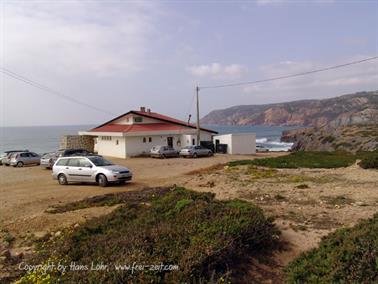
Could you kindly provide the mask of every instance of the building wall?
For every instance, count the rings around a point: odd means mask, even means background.
[[[133,136],[107,136],[91,137],[92,141],[96,141],[92,150],[95,151],[100,155],[123,158],[135,156],[145,155],[149,154],[150,149],[154,146],[161,145],[168,145],[167,137],[173,137],[173,147],[177,150],[192,144],[192,139],[196,140],[196,135],[176,134],[172,134],[170,135],[155,135]],[[211,141],[211,134],[206,132],[201,132],[201,141]],[[143,138],[145,138],[145,143],[143,139]],[[118,141],[118,144],[115,142]]]
[[[65,135],[61,138],[60,145],[60,149],[68,149],[77,148],[84,149],[91,152],[94,152],[94,141],[92,136],[78,135]]]
[[[256,152],[256,135],[253,133],[234,133],[236,134],[217,135],[213,137],[213,140],[214,144],[217,139],[218,139],[220,144],[226,144],[228,145],[227,149],[227,153],[230,154],[255,154]]]
[[[103,136],[99,136],[97,139],[97,142],[95,146],[96,152],[100,155],[122,158],[126,158],[126,149],[125,138],[123,137],[107,136],[106,140],[103,139]],[[118,145],[117,143],[118,140]]]

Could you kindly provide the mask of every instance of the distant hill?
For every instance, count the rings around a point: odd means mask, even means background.
[[[292,149],[294,151],[331,151],[340,150],[353,152],[360,151],[371,151],[378,150],[378,123],[373,124],[364,124],[346,125],[335,127],[329,127],[329,126],[318,128],[311,128],[291,130],[284,131],[281,140],[288,142],[294,142]]]
[[[353,94],[345,95],[333,98],[317,100],[304,100],[282,103],[259,105],[244,105],[236,106],[221,110],[212,111],[201,120],[201,124],[236,125],[259,125],[282,126],[308,126],[319,127],[327,125],[333,127],[342,125],[366,123],[378,123],[378,91],[360,92]]]

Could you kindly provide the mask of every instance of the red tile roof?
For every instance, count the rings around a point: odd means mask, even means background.
[[[183,129],[187,127],[192,128],[196,128],[195,124],[188,124],[187,122],[153,112],[129,111],[95,128],[89,131],[96,132],[123,132],[154,131],[177,130]],[[129,114],[135,114],[146,117],[156,119],[162,121],[162,123],[138,124],[126,125],[114,124],[113,122],[118,119]],[[201,128],[201,130],[217,134],[217,132],[209,129]]]
[[[181,130],[185,129],[185,127],[169,123],[149,123],[147,124],[133,124],[129,125],[113,124],[107,124],[103,126],[101,126],[91,130],[93,132],[141,132],[162,131]]]

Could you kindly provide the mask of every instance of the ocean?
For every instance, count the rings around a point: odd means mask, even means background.
[[[43,153],[58,150],[60,138],[64,135],[72,134],[76,134],[80,131],[87,130],[95,126],[93,125],[72,125],[70,126],[43,126],[21,127],[0,127],[0,153],[7,150],[21,150],[26,149],[38,153]],[[257,144],[268,148],[272,151],[287,151],[293,144],[280,142],[280,138],[282,131],[289,129],[293,129],[298,127],[261,126],[230,126],[208,125],[203,125],[203,127],[209,128],[219,132],[221,134],[251,132],[256,133],[257,141],[256,139]]]

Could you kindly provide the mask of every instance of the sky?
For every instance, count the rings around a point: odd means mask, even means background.
[[[378,55],[378,0],[372,0],[323,0],[293,1],[282,0],[228,1],[11,1],[0,0],[0,71],[6,69],[49,88],[53,93],[42,90],[0,72],[0,126],[59,125],[99,124],[125,112],[144,106],[160,113],[186,120],[190,112],[195,118],[195,107],[193,100],[196,85],[205,86],[256,80],[302,72],[344,63]],[[307,76],[238,87],[200,90],[200,112],[201,118],[211,111],[236,105],[273,103],[304,99],[320,99],[361,91],[378,90],[378,59],[365,63]]]

